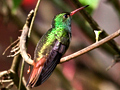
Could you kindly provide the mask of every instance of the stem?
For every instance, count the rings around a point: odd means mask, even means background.
[[[15,71],[13,72],[18,73],[19,64],[20,62],[20,57],[21,59],[20,55],[18,55],[14,57],[10,70]]]
[[[13,60],[12,65],[9,71],[11,73],[9,74],[10,76],[13,80],[14,84],[18,87],[19,87],[19,82],[18,71],[20,60],[20,55],[16,55],[18,56],[15,56]],[[23,83],[22,81],[21,84],[21,90],[26,90],[26,88],[24,84]]]
[[[22,62],[20,73],[20,76],[19,85],[18,89],[21,90],[21,86],[23,75],[24,70],[25,62],[23,59]]]
[[[38,1],[35,8],[34,13],[30,26],[28,36],[30,39],[30,34],[32,29],[35,18],[38,10],[38,8],[40,4],[40,1],[42,0],[38,0]]]

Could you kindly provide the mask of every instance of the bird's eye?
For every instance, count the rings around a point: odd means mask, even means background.
[[[70,16],[67,14],[66,14],[62,17],[67,18]]]

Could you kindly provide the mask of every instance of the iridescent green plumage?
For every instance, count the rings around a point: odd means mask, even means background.
[[[34,63],[35,63],[31,76],[30,76],[27,84],[28,84],[32,87],[37,86],[43,83],[51,74],[55,68],[56,66],[60,61],[60,59],[64,53],[65,53],[69,46],[71,35],[71,18],[70,13],[62,13],[57,15],[56,15],[53,20],[52,27],[52,28],[47,31],[42,37],[38,43],[36,47],[36,49],[34,55]]]
[[[71,16],[73,15],[80,10],[88,6],[84,6],[84,7],[79,8],[75,10],[70,13],[61,13],[55,16],[52,23],[52,28],[47,31],[42,37],[38,43],[36,47],[36,49],[34,55],[34,66],[30,76],[28,80],[27,85],[30,85],[32,87],[37,86],[43,83],[51,74],[55,68],[58,63],[59,63],[61,58],[68,48],[70,43],[71,35]]]
[[[44,35],[43,36],[40,40],[36,48],[35,54],[35,58],[37,61],[41,59],[45,54],[46,56],[49,55],[49,54],[53,47],[55,41],[57,40],[67,47],[69,46],[71,33],[71,18],[70,16],[67,18],[66,19],[64,15],[69,15],[69,13],[64,13],[56,15],[54,19],[53,20],[52,28]]]

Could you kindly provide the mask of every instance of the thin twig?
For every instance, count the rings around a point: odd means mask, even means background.
[[[10,51],[11,53],[14,52],[18,51],[19,49],[19,47],[17,47],[15,48]]]
[[[113,63],[108,67],[106,68],[106,72],[107,71],[113,67],[116,63],[115,62]]]
[[[26,87],[26,83],[27,83],[24,76],[23,75],[22,80],[23,83]],[[30,88],[28,87],[25,88],[28,90],[30,90]]]
[[[14,57],[20,53],[20,50],[19,50],[12,55],[8,55],[7,57]]]
[[[25,62],[23,59],[21,66],[20,74],[19,85],[18,90],[21,90],[21,86],[23,74],[24,70]]]
[[[19,38],[16,40],[8,46],[5,50],[2,55],[4,55],[9,48],[11,47],[19,41]]]
[[[120,35],[120,28],[119,30],[110,35],[103,39],[85,48],[72,54],[62,58],[60,61],[60,63],[62,63],[70,60],[71,59],[72,59],[79,56],[92,50],[107,42]]]
[[[112,64],[107,68],[106,69],[107,71],[113,67],[117,62],[120,62],[120,55],[115,55],[113,61],[112,59]]]
[[[14,85],[14,82],[12,82],[6,86],[7,89],[11,89]]]
[[[41,0],[38,0],[38,1],[35,8],[33,17],[31,22],[29,31],[28,36],[30,38],[31,29],[32,29],[35,18],[39,7],[40,3]]]
[[[8,71],[4,71],[0,72],[0,77],[1,77],[8,74]]]
[[[14,80],[10,79],[8,80],[2,80],[2,83],[5,83],[8,82],[6,83],[11,82]]]

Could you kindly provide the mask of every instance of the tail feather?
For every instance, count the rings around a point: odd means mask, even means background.
[[[62,55],[62,54],[57,53],[59,52],[53,51],[52,52],[53,56],[51,55],[49,56],[47,60],[50,62],[45,62],[45,63],[40,74],[39,78],[35,84],[34,87],[35,87],[42,84],[42,83],[48,79],[48,78],[52,73],[55,68],[59,62]],[[53,59],[53,57],[54,57],[54,58]]]
[[[42,66],[38,68],[34,67],[31,74],[29,78],[26,86],[29,86],[34,87],[37,82],[38,79],[42,70],[42,67],[44,66]]]

